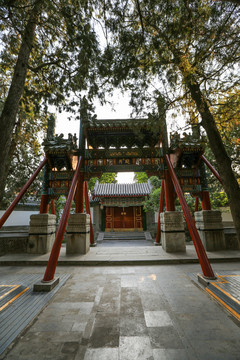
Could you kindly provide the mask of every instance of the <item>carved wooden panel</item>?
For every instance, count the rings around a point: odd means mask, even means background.
[[[106,207],[105,214],[105,229],[112,229],[113,227],[114,221],[113,223],[114,217],[114,208],[112,207]]]
[[[143,227],[142,220],[142,208],[141,206],[138,206],[134,207],[134,221],[135,225],[134,227],[138,229]]]

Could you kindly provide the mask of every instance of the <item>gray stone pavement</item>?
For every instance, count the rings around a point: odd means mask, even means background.
[[[60,265],[100,265],[119,264],[123,265],[162,264],[168,264],[189,263],[198,262],[197,254],[193,245],[186,245],[186,253],[176,252],[178,253],[166,253],[161,246],[136,246],[138,245],[133,246],[133,240],[127,247],[126,244],[117,246],[116,244],[107,247],[101,246],[92,247],[86,255],[66,255],[66,248],[62,246],[58,263]],[[23,254],[9,254],[0,256],[0,266],[15,265],[46,265],[50,254],[41,255],[29,254],[25,253]],[[224,251],[207,252],[207,255],[211,262],[226,261],[236,261],[240,262],[240,251],[236,250],[222,250]]]
[[[120,266],[66,266],[57,268],[58,274],[72,274],[64,285],[49,302],[47,306],[25,331],[0,358],[8,360],[40,360],[48,359],[71,360],[167,360],[195,359],[214,360],[236,360],[240,358],[240,334],[239,323],[201,288],[191,281],[189,274],[201,272],[199,264],[184,264],[178,265]],[[19,267],[3,266],[1,270],[1,277],[11,274],[43,274],[46,268],[38,266]],[[214,271],[239,271],[239,262],[234,263],[217,263],[213,265]]]

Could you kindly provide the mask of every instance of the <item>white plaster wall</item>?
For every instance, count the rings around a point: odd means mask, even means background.
[[[30,215],[35,214],[39,214],[39,211],[13,211],[12,213],[4,224],[3,226],[29,226],[30,219]],[[4,210],[0,210],[0,216],[1,218],[5,211]]]
[[[93,208],[94,207],[90,207],[91,216],[92,222],[93,224],[94,222],[94,218],[93,213],[94,215]]]

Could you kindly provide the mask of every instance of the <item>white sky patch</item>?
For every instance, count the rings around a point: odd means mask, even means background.
[[[134,176],[134,172],[121,172],[117,173],[117,183],[134,183],[134,179],[133,181]]]

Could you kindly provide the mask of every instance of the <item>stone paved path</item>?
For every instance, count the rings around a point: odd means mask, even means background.
[[[63,245],[60,252],[58,264],[66,266],[67,265],[108,265],[111,263],[125,265],[139,265],[139,263],[147,265],[150,264],[171,264],[198,262],[196,251],[193,245],[186,245],[186,253],[176,252],[178,253],[166,253],[161,246],[137,246],[135,242],[135,246],[115,246],[105,247],[101,246],[91,247],[89,252],[84,255],[66,255],[66,249]],[[30,265],[46,265],[50,254],[39,255],[23,253],[25,254],[9,254],[0,256],[0,266],[17,265],[21,266]],[[222,250],[224,251],[207,252],[207,255],[211,262],[222,261],[236,261],[240,262],[240,251],[236,250]]]
[[[191,265],[152,266],[78,267],[62,267],[57,269],[59,273],[72,273],[71,277],[52,299],[44,310],[8,352],[0,359],[13,360],[41,360],[46,359],[69,360],[169,360],[193,359],[212,360],[239,360],[240,348],[240,330],[237,322],[206,293],[192,282],[188,274],[200,271],[199,265]],[[19,274],[34,273],[43,273],[45,268],[37,267],[18,268],[8,267],[1,267],[2,276],[15,271]],[[238,270],[239,264],[235,263],[214,264],[214,270]]]

